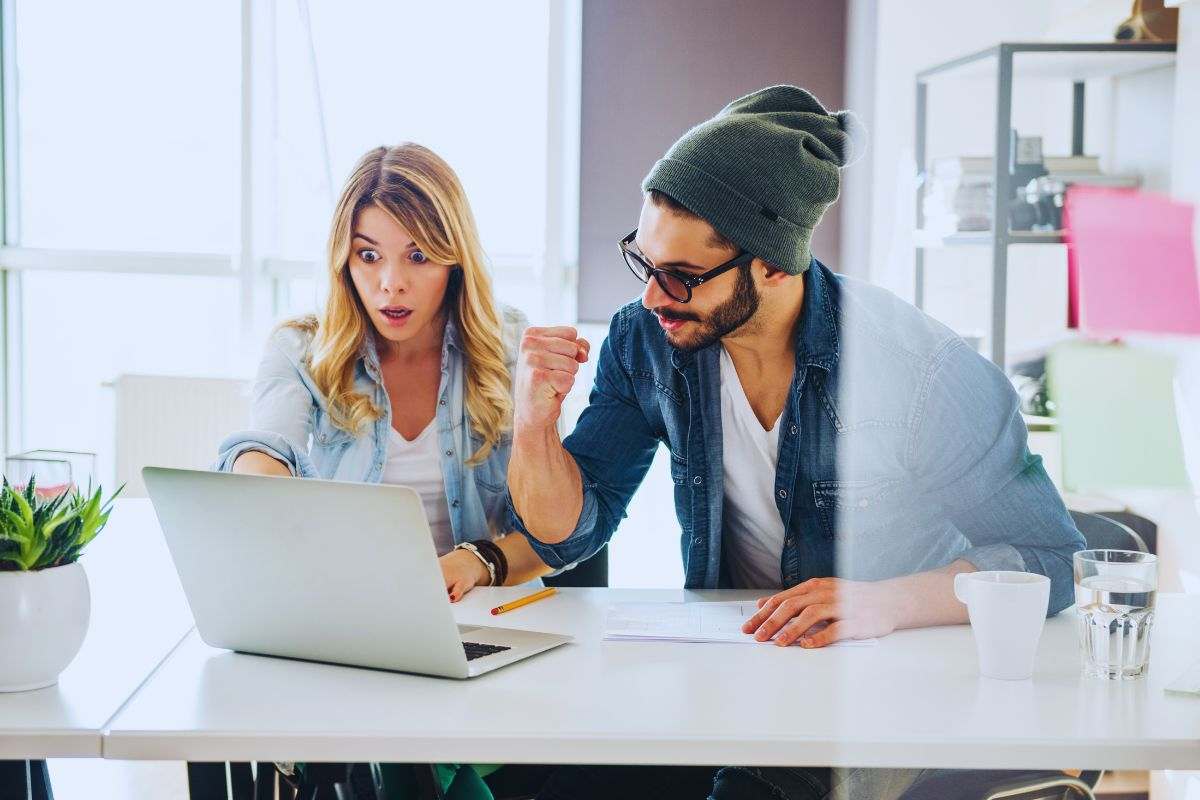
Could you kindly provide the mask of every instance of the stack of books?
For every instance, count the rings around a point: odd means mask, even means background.
[[[935,159],[931,166],[923,199],[925,231],[945,236],[957,232],[992,230],[994,162],[991,156],[961,156]],[[1141,181],[1137,175],[1114,175],[1101,172],[1098,156],[1073,155],[1069,156],[1046,156],[1043,161],[1050,178],[1068,185],[1083,184],[1119,188],[1137,188]]]

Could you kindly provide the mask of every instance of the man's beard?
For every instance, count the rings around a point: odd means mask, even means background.
[[[761,297],[753,282],[749,265],[738,267],[738,278],[731,297],[715,308],[707,317],[686,313],[673,313],[665,309],[657,314],[664,319],[694,321],[699,323],[698,330],[686,340],[678,340],[668,332],[667,337],[669,345],[681,351],[689,353],[706,348],[741,327],[754,316],[758,309]]]

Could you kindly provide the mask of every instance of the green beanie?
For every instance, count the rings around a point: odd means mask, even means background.
[[[810,92],[791,85],[778,85],[759,90],[734,101],[713,117],[685,133],[654,166],[642,184],[642,191],[659,190],[711,224],[718,232],[748,252],[789,273],[798,275],[809,267],[811,234],[828,206],[839,197],[840,169],[857,158],[857,143],[863,139],[861,126],[851,111],[828,112]]]

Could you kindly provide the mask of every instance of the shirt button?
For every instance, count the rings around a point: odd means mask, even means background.
[[[441,406],[445,406],[447,405],[447,401],[445,399],[441,399],[439,402],[440,407]]]
[[[798,431],[798,426],[794,424],[792,424],[789,429],[789,433],[793,435],[795,435]]]
[[[459,500],[456,499],[452,501],[451,506],[455,508],[458,508],[460,504]]]
[[[778,492],[779,497],[783,499],[786,499],[788,495],[787,491],[784,489],[779,489]]]
[[[452,450],[448,450],[444,452],[447,457],[451,457],[453,454]]]
[[[785,546],[790,547],[794,544],[794,540],[792,537],[788,537],[785,541]]]
[[[704,540],[701,536],[697,536],[693,538],[692,543],[696,545],[701,545],[704,541]]]
[[[693,482],[696,486],[702,484],[703,478],[698,475],[694,477]]]

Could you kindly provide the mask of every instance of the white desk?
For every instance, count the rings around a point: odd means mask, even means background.
[[[1073,616],[1067,613],[1048,622],[1032,682],[1008,683],[978,678],[973,640],[967,626],[896,633],[872,647],[807,650],[771,646],[606,642],[599,639],[604,608],[610,601],[684,599],[680,591],[569,590],[499,619],[505,625],[574,633],[578,642],[466,682],[243,655],[208,648],[193,633],[112,721],[104,746],[105,757],[121,759],[600,763],[1155,769],[1200,767],[1200,699],[1164,695],[1162,685],[1200,657],[1200,597],[1160,596],[1150,678],[1139,682],[1113,683],[1081,680]],[[461,622],[492,622],[485,609],[519,591],[484,589],[471,593],[457,611]],[[704,597],[727,599],[747,593],[705,593]]]
[[[55,686],[24,693],[0,693],[0,759],[22,759],[102,755],[102,730],[119,708],[192,627],[192,618],[148,500],[119,500],[108,524],[81,557],[91,588],[91,623],[81,650]]]

